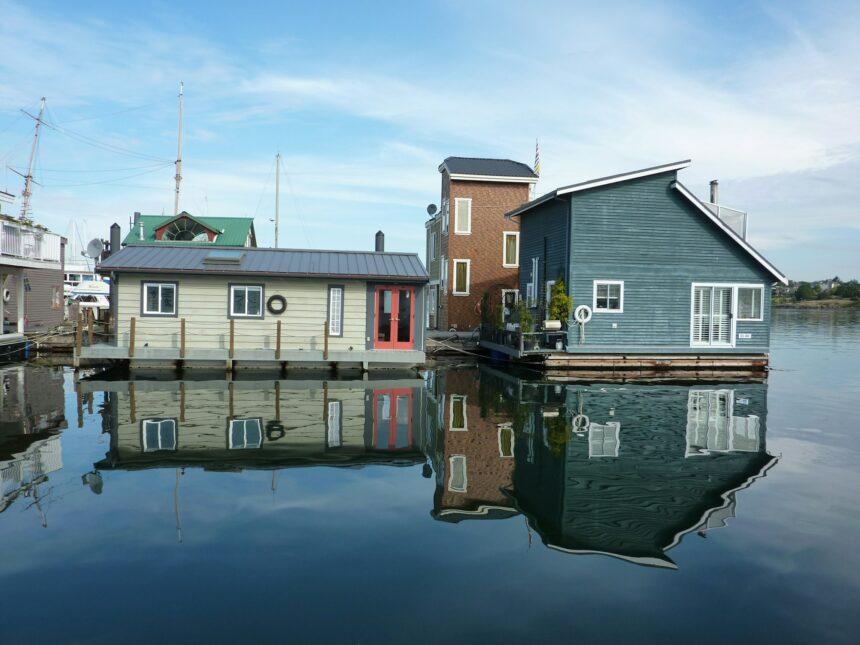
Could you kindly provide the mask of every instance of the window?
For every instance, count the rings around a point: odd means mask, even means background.
[[[537,305],[537,290],[536,285],[538,284],[539,258],[531,258],[531,279],[526,285],[526,306],[532,308]]]
[[[512,425],[510,422],[504,423],[498,425],[498,433],[499,453],[502,458],[510,458],[514,456],[514,433]]]
[[[143,452],[175,451],[177,446],[177,428],[175,419],[159,419],[144,419],[141,423]]]
[[[503,267],[510,268],[519,267],[519,232],[503,232]]]
[[[428,262],[437,259],[437,253],[436,232],[431,228],[429,229],[428,246]]]
[[[338,400],[329,400],[327,404],[326,427],[326,444],[328,448],[337,448],[342,446],[342,402]]]
[[[175,316],[177,305],[176,301],[177,291],[177,283],[155,283],[149,282],[142,285],[142,315],[159,316]]]
[[[620,422],[609,422],[605,424],[591,423],[588,426],[589,458],[618,457],[620,441]]]
[[[262,443],[261,421],[258,417],[250,419],[234,419],[230,421],[228,436],[229,446],[230,449],[259,449]]]
[[[619,313],[623,312],[623,299],[624,285],[623,281],[605,280],[594,280],[594,294],[593,311],[598,312],[602,312]]]
[[[762,312],[763,292],[763,287],[739,287],[737,297],[738,315],[737,319],[740,321],[759,321],[763,320]]]
[[[466,259],[453,259],[454,267],[454,274],[453,295],[469,295],[470,281],[470,260]]]
[[[452,492],[458,492],[463,493],[467,491],[466,455],[454,455],[449,458],[450,468],[448,486],[448,490]]]
[[[262,308],[263,302],[263,287],[258,285],[230,285],[230,317],[252,317],[263,318]]]
[[[450,406],[450,431],[464,431],[468,430],[466,406],[466,396],[462,395],[451,395],[449,404]]]
[[[730,285],[693,284],[692,289],[691,326],[691,346],[734,346],[734,335],[732,315],[734,286]]]
[[[455,234],[462,235],[466,235],[471,233],[471,210],[472,200],[469,198],[455,198],[454,230]]]
[[[328,326],[329,336],[343,337],[344,290],[344,286],[329,286],[328,293]]]
[[[437,287],[435,285],[431,285],[427,292],[427,310],[426,327],[429,329],[435,329],[437,318]]]

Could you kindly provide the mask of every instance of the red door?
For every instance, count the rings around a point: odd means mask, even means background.
[[[414,344],[414,313],[415,289],[411,287],[389,286],[378,286],[375,293],[374,314],[374,349],[411,349]]]
[[[402,450],[408,450],[413,448],[413,430],[412,426],[413,400],[412,389],[408,388],[396,389],[375,390],[373,398],[373,448],[379,450],[395,451]]]

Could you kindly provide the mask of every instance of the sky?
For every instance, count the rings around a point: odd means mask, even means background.
[[[679,179],[704,199],[711,179],[719,179],[722,204],[749,211],[749,240],[791,278],[860,277],[860,42],[860,4],[853,2],[715,2],[583,3],[464,2],[382,3],[57,2],[0,0],[0,190],[20,194],[27,161],[34,122],[20,111],[36,112],[41,95],[47,98],[46,123],[38,150],[32,201],[33,217],[63,235],[77,221],[83,237],[105,236],[112,221],[127,229],[132,212],[173,213],[178,83],[185,83],[182,209],[198,215],[254,216],[260,245],[273,243],[274,156],[282,154],[280,246],[371,250],[377,229],[386,232],[386,249],[423,253],[426,205],[440,202],[439,162],[449,155],[509,158],[533,164],[536,138],[540,141],[542,167],[539,194],[570,183],[682,159],[693,159]]]

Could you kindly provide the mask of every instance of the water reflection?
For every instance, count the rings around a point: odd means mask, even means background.
[[[39,514],[41,523],[46,526],[47,521],[44,511],[45,497],[51,493],[47,490],[50,474],[62,469],[62,452],[59,431],[66,427],[64,411],[63,380],[62,372],[54,369],[31,368],[18,365],[0,369],[0,487],[0,514],[17,501],[24,500],[28,508],[33,508]]]
[[[687,534],[722,527],[735,513],[738,492],[763,475],[776,461],[765,449],[767,386],[762,383],[704,385],[569,385],[521,379],[485,365],[427,371],[423,380],[405,377],[383,380],[254,380],[250,381],[194,380],[85,381],[80,393],[105,392],[104,428],[110,435],[110,450],[95,464],[88,485],[100,493],[103,471],[177,468],[175,508],[179,524],[179,481],[186,468],[222,471],[318,466],[360,467],[365,465],[406,466],[423,464],[422,474],[435,480],[431,517],[450,524],[472,519],[503,519],[521,515],[547,547],[569,553],[610,555],[643,565],[675,567],[667,552]]]

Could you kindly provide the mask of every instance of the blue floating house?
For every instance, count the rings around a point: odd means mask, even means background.
[[[689,367],[754,365],[762,368],[767,362],[772,287],[777,283],[787,284],[787,278],[746,240],[746,213],[719,205],[716,181],[711,183],[711,202],[703,202],[678,180],[678,171],[691,164],[686,160],[560,187],[507,214],[520,222],[520,296],[536,323],[533,330],[508,328],[483,334],[482,345],[518,357],[537,353],[556,365],[587,366],[590,360],[605,366],[623,358],[629,364]],[[546,322],[553,285],[561,279],[573,301],[572,317],[559,323]]]

